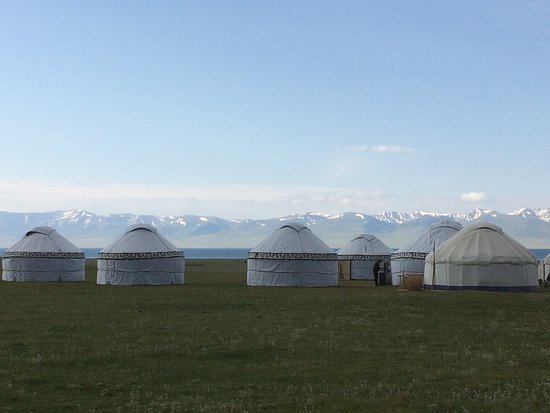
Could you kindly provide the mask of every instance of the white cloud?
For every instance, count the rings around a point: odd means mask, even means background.
[[[388,145],[377,145],[373,146],[363,145],[339,146],[339,145],[334,148],[340,150],[342,149],[357,153],[367,152],[378,153],[407,153],[414,152],[415,149],[407,147],[402,146]]]
[[[378,146],[373,146],[371,147],[371,151],[377,153],[401,153],[414,152],[414,149],[406,147],[400,146],[376,145]]]
[[[465,202],[477,202],[484,201],[486,198],[486,194],[482,192],[470,192],[466,193],[461,194],[461,200]]]

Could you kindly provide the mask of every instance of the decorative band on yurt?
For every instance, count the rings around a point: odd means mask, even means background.
[[[362,260],[366,261],[381,260],[389,260],[391,256],[389,255],[338,255],[338,259],[343,260]]]
[[[128,253],[108,253],[100,252],[98,255],[98,260],[104,259],[115,260],[145,259],[173,258],[178,257],[184,257],[184,253],[181,251],[164,251],[162,252],[150,252]]]
[[[391,259],[420,259],[424,260],[428,253],[422,252],[399,252],[391,254]]]
[[[5,252],[3,256],[5,258],[49,258],[78,259],[84,259],[86,255],[82,252],[47,252],[25,251],[13,251],[11,252]]]
[[[284,260],[309,260],[332,261],[337,261],[338,259],[336,253],[282,253],[260,252],[249,252],[248,259],[261,259]]]

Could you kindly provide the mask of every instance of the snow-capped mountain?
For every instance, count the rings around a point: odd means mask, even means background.
[[[349,212],[337,214],[327,214],[315,212],[261,220],[246,219],[241,220],[195,215],[167,216],[123,214],[99,215],[82,210],[57,211],[42,213],[22,213],[0,212],[0,247],[9,247],[23,236],[25,232],[34,227],[46,225],[56,229],[80,247],[102,247],[113,241],[130,225],[138,223],[147,223],[156,227],[173,242],[182,247],[252,247],[285,222],[297,221],[309,226],[322,239],[332,247],[341,247],[354,237],[362,233],[370,233],[376,235],[391,247],[398,248],[417,235],[432,223],[442,219],[454,219],[465,225],[475,220],[488,221],[500,226],[510,235],[530,248],[550,248],[550,208],[540,209],[522,208],[506,214],[492,210],[476,209],[465,214],[428,212],[424,211],[406,212],[386,211],[376,214]]]
[[[504,214],[494,210],[487,210],[478,208],[467,213],[439,213],[420,211],[409,213],[389,211],[385,211],[375,215],[376,218],[386,222],[400,224],[423,217],[448,218],[464,222],[487,219],[488,218],[496,218],[506,216],[515,216],[525,218],[533,217],[550,223],[550,208],[540,209],[521,208],[507,214]]]

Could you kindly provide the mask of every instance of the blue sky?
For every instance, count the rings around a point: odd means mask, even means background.
[[[474,1],[134,1],[0,1],[0,210],[25,212],[83,208],[96,213],[130,212],[163,215],[201,214],[232,218],[264,218],[310,211],[332,213],[349,211],[374,213],[384,210],[462,212],[479,207],[508,212],[521,207],[550,208],[550,155],[550,1]]]

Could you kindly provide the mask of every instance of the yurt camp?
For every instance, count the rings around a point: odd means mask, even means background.
[[[461,224],[453,220],[441,220],[431,225],[427,230],[422,233],[411,243],[391,254],[392,285],[402,285],[404,275],[424,275],[424,261],[427,254],[454,235],[463,228]]]
[[[46,226],[30,229],[21,240],[5,251],[2,262],[3,272],[2,277],[3,281],[27,281],[42,282],[65,281],[85,281],[85,257],[83,252],[55,230]]]
[[[529,250],[506,234],[498,226],[483,222],[477,222],[464,229],[430,253],[426,258],[424,277],[424,287],[441,290],[478,290],[511,292],[518,291],[536,291],[538,287],[537,266],[538,261]]]
[[[159,233],[154,226],[143,224],[138,224],[129,227],[123,235],[99,253],[97,261],[97,284],[126,285],[151,285],[184,284],[185,259],[183,252]]]
[[[351,240],[344,248],[337,252],[338,258],[340,279],[349,280],[374,280],[373,268],[376,262],[389,262],[392,251],[388,246],[375,236],[370,234],[363,234]]]
[[[338,286],[338,270],[337,255],[307,227],[298,223],[287,223],[275,231],[249,252],[247,263],[247,285],[252,286],[294,286],[311,287]]]

